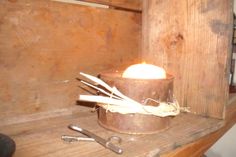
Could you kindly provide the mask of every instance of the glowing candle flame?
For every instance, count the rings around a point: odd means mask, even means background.
[[[135,64],[130,66],[123,72],[122,77],[125,78],[142,79],[165,79],[166,77],[166,73],[164,69],[160,67],[150,64],[146,64],[145,62],[141,64]]]

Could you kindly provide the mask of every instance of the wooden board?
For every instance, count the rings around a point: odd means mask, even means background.
[[[141,34],[140,30],[141,16],[135,13],[118,11],[110,9],[100,9],[70,4],[55,2],[44,0],[31,1],[27,0],[1,0],[0,3],[0,98],[0,116],[1,122],[12,123],[9,121],[27,121],[33,117],[36,119],[49,116],[50,117],[54,114],[59,115],[69,113],[69,108],[75,105],[78,93],[82,91],[77,87],[79,83],[74,79],[79,76],[80,71],[96,75],[103,71],[122,68],[134,63],[140,62],[140,38]]]
[[[167,71],[169,73],[174,75],[175,79],[174,93],[181,106],[189,107],[192,113],[218,118],[224,118],[224,108],[228,98],[229,66],[229,60],[231,51],[231,47],[233,24],[232,0],[204,0],[200,1],[190,0],[176,0],[172,1],[168,0],[145,0],[143,8],[143,45],[142,54],[143,58],[146,62],[155,64],[164,67]]]
[[[236,121],[236,95],[234,94],[232,95],[230,95],[230,100],[226,107],[226,114],[225,123],[224,127],[223,127],[216,131],[197,140],[191,143],[181,147],[171,152],[165,154],[160,157],[187,157],[191,156],[192,157],[196,157],[203,156],[204,153],[216,142],[233,126],[235,125]]]
[[[19,157],[30,156],[38,157],[42,156],[47,157],[65,156],[70,157],[74,156],[87,157],[95,156],[100,157],[108,157],[119,156],[101,146],[94,142],[81,142],[67,144],[60,139],[61,135],[80,135],[79,133],[72,131],[66,127],[70,124],[76,124],[93,132],[104,138],[107,138],[112,135],[116,135],[121,137],[123,141],[121,145],[125,153],[121,156],[130,157],[152,157],[157,156],[159,152],[162,154],[166,152],[171,151],[217,130],[223,126],[224,122],[220,120],[208,118],[204,118],[190,114],[182,114],[172,119],[169,129],[160,133],[149,135],[134,135],[120,134],[108,131],[98,125],[96,113],[92,113],[80,106],[78,106],[78,110],[71,115],[54,118],[47,118],[42,120],[16,124],[0,126],[0,132],[8,135],[13,138],[16,142],[17,147],[15,156]]]
[[[79,134],[66,128],[68,124],[77,124],[88,129],[93,131],[101,136],[106,138],[112,135],[116,135],[121,136],[123,140],[122,147],[125,151],[123,156],[145,157],[143,156],[153,157],[157,156],[157,152],[160,152],[161,156],[166,157],[177,157],[200,156],[236,122],[236,99],[235,94],[230,97],[230,102],[226,107],[226,117],[225,121],[218,120],[209,118],[205,118],[188,114],[183,114],[173,119],[172,120],[170,129],[161,133],[150,135],[131,135],[119,134],[105,130],[98,125],[95,113],[89,112],[89,109],[78,105],[77,108],[72,115],[63,116],[56,118],[47,118],[43,120],[11,125],[0,125],[0,132],[10,135],[17,143],[17,150],[15,155],[20,157],[26,154],[29,156],[51,156],[62,156],[62,154],[68,156],[81,156],[81,157],[94,155],[99,156],[116,156],[115,154],[94,143],[73,143],[71,144],[65,143],[60,140],[60,136],[64,134],[79,135]]]
[[[92,2],[102,4],[108,5],[116,8],[119,9],[119,8],[122,9],[129,11],[134,11],[141,12],[142,8],[142,0],[82,0],[80,1]]]
[[[236,105],[235,96],[230,99],[230,104],[226,106],[226,117],[225,121],[197,116],[190,114],[183,114],[172,119],[169,129],[160,133],[149,135],[132,135],[118,134],[101,128],[97,123],[96,113],[91,113],[87,107],[77,106],[77,110],[73,114],[54,118],[46,118],[43,120],[32,121],[30,122],[11,125],[0,125],[0,132],[8,135],[15,140],[17,147],[15,154],[18,157],[31,156],[38,157],[42,156],[47,157],[66,156],[70,157],[75,156],[86,157],[95,156],[108,157],[119,156],[121,155],[116,155],[110,151],[105,149],[97,143],[83,142],[69,144],[61,141],[60,137],[65,134],[78,136],[79,133],[72,131],[66,127],[70,124],[77,124],[105,138],[106,138],[112,135],[119,135],[123,140],[121,146],[124,150],[124,154],[120,156],[132,157],[157,157],[159,151],[162,157],[187,157],[192,156],[197,157],[202,154],[236,122]]]

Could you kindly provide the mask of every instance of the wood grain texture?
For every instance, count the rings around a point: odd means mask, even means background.
[[[192,142],[204,136],[217,130],[223,126],[224,122],[220,120],[209,118],[205,118],[190,114],[182,114],[179,116],[172,119],[169,129],[159,133],[148,135],[135,135],[119,134],[106,130],[98,125],[96,113],[91,113],[87,108],[80,106],[76,106],[78,107],[77,111],[72,114],[55,118],[46,118],[42,120],[32,121],[30,122],[11,125],[0,126],[0,132],[9,135],[16,141],[17,149],[14,156],[21,157],[27,156],[42,157],[40,156],[48,157],[65,156],[70,157],[74,156],[87,157],[95,156],[100,157],[108,157],[119,156],[97,144],[93,142],[83,142],[67,144],[60,139],[61,135],[69,134],[70,135],[79,135],[79,133],[72,131],[66,127],[70,124],[76,124],[93,132],[102,137],[107,138],[112,135],[116,135],[121,137],[123,141],[121,146],[124,150],[124,154],[121,156],[130,157],[155,157],[159,152],[162,154],[176,149],[184,145]]]
[[[91,156],[106,157],[120,156],[115,154],[96,143],[84,142],[69,144],[61,141],[60,136],[66,134],[79,136],[79,133],[72,131],[66,127],[70,124],[77,124],[105,138],[106,138],[112,135],[119,135],[123,140],[121,146],[124,150],[124,154],[121,156],[129,157],[156,157],[159,151],[162,157],[198,157],[201,155],[229,129],[236,121],[236,102],[234,98],[230,104],[226,106],[226,117],[225,121],[201,117],[190,114],[182,114],[172,120],[169,130],[155,134],[149,135],[128,135],[115,133],[104,129],[97,124],[97,120],[96,113],[89,112],[89,109],[81,106],[77,106],[77,110],[72,114],[55,118],[46,118],[42,120],[38,120],[25,123],[20,123],[12,125],[5,125],[0,126],[0,132],[8,135],[16,141],[17,149],[14,156],[20,157],[29,156],[40,157],[42,156],[47,157],[66,156],[70,157],[74,156],[89,157]]]
[[[33,1],[29,0],[19,0],[15,1],[1,0],[0,3],[0,92],[0,117],[1,121],[9,122],[9,118],[18,119],[28,117],[32,117],[32,114],[36,114],[44,112],[54,114],[67,109],[74,105],[77,98],[78,93],[83,91],[78,89],[78,83],[75,79],[81,71],[95,75],[99,74],[101,71],[114,70],[127,67],[128,65],[140,62],[140,39],[141,33],[140,28],[141,18],[140,14],[129,12],[124,12],[113,10],[99,9],[75,5],[42,0]]]
[[[232,0],[204,0],[200,1],[190,0],[175,1],[167,0],[145,0],[143,7],[143,37],[142,41],[143,45],[142,52],[143,59],[148,62],[164,67],[168,73],[175,75],[174,92],[181,106],[189,106],[192,113],[218,118],[224,118],[224,107],[228,100],[229,64],[229,60],[231,49],[232,31],[233,23]]]
[[[142,0],[82,0],[80,1],[91,2],[102,4],[108,5],[119,9],[120,8],[127,9],[131,11],[134,10],[132,11],[137,11],[141,12],[142,8]]]
[[[234,93],[234,98],[229,100],[231,101],[226,107],[226,116],[225,123],[224,127],[220,128],[220,129],[193,142],[187,145],[181,147],[169,153],[167,153],[161,156],[162,157],[190,157],[188,156],[195,157],[199,157],[201,156],[222,136],[236,123],[236,106],[235,95]]]

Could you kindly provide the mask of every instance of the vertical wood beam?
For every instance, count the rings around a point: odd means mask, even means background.
[[[192,113],[218,118],[224,118],[224,107],[228,99],[229,61],[231,49],[232,32],[233,24],[233,0],[201,0],[197,1],[193,0],[143,0],[143,21],[142,56],[145,61],[151,63],[164,67],[167,71],[175,76],[175,80],[174,93],[181,106],[189,106]]]

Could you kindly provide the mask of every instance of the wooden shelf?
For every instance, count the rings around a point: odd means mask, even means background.
[[[77,124],[97,134],[102,137],[107,138],[112,135],[120,136],[123,140],[121,146],[124,150],[124,154],[121,156],[130,156],[134,157],[143,156],[155,156],[159,151],[162,154],[187,147],[189,143],[192,143],[207,137],[213,133],[223,129],[220,133],[221,136],[235,121],[236,113],[236,105],[233,103],[227,107],[227,117],[226,122],[227,126],[224,125],[225,121],[197,116],[192,114],[182,114],[172,119],[172,121],[168,130],[156,134],[148,135],[132,135],[120,134],[108,131],[98,125],[96,113],[91,113],[89,110],[79,106],[78,108],[79,112],[69,115],[46,119],[11,125],[0,126],[0,132],[11,136],[16,142],[17,147],[15,156],[19,157],[30,156],[38,157],[42,156],[46,157],[67,155],[67,157],[78,156],[84,157],[85,156],[103,156],[101,157],[117,156],[114,153],[104,148],[95,142],[65,143],[60,138],[62,134],[79,135],[79,133],[72,131],[66,127],[70,124]],[[219,138],[217,133],[217,138],[211,141],[215,141]]]
[[[92,74],[117,67],[122,68],[142,60],[163,67],[175,76],[174,87],[177,99],[181,105],[190,107],[192,112],[219,118],[224,117],[225,103],[228,99],[228,76],[224,73],[229,71],[228,62],[232,32],[232,29],[224,29],[233,24],[231,5],[231,1],[217,1],[212,5],[200,2],[189,5],[187,0],[176,3],[169,1],[162,1],[160,4],[153,0],[145,1],[135,0],[83,0],[89,2],[94,2],[109,5],[113,8],[134,12],[119,11],[112,9],[103,9],[91,8],[78,5],[66,5],[61,3],[49,1],[22,1],[5,0],[0,2],[2,16],[6,17],[1,21],[3,30],[1,42],[3,46],[1,50],[4,62],[1,63],[2,78],[1,82],[2,98],[0,132],[11,136],[16,142],[16,157],[32,156],[37,157],[78,156],[82,157],[86,156],[91,157],[95,156],[106,157],[116,156],[117,155],[94,142],[66,143],[60,140],[61,135],[66,134],[79,135],[66,127],[71,123],[79,125],[105,138],[115,134],[123,139],[121,146],[124,150],[123,156],[132,157],[155,156],[159,153],[164,156],[200,156],[221,136],[236,122],[236,95],[231,95],[226,108],[226,120],[221,120],[189,114],[182,114],[172,119],[169,129],[159,133],[150,135],[132,135],[118,134],[104,129],[97,124],[97,115],[90,112],[88,108],[77,106],[78,111],[71,113],[70,107],[78,93],[77,84],[70,79],[76,77],[78,70],[88,72]],[[141,54],[139,45],[142,41],[144,50]],[[142,28],[144,37],[140,42]],[[34,14],[28,14],[29,10],[33,10]],[[141,29],[141,9],[143,18]],[[37,42],[31,39],[44,39]],[[142,8],[142,2],[146,2]],[[59,27],[55,30],[55,24]],[[47,34],[56,34],[51,36]]]
[[[1,124],[0,128],[0,132],[8,135],[15,140],[17,147],[15,154],[18,157],[31,156],[38,157],[42,156],[47,157],[67,155],[67,157],[78,156],[84,157],[89,156],[100,156],[104,157],[117,156],[114,153],[104,148],[95,142],[65,143],[60,139],[61,135],[67,134],[72,135],[79,135],[79,133],[72,131],[66,127],[70,124],[77,124],[97,134],[102,137],[107,138],[112,135],[120,136],[123,140],[121,146],[124,150],[124,154],[120,156],[129,156],[136,157],[147,156],[152,157],[160,153],[162,157],[180,157],[189,156],[196,157],[201,155],[215,143],[227,130],[233,126],[236,121],[236,94],[230,94],[228,104],[226,107],[226,119],[224,120],[202,117],[196,115],[183,113],[180,115],[172,119],[169,129],[159,133],[150,135],[132,135],[120,134],[109,131],[101,127],[97,123],[97,117],[96,113],[91,113],[89,108],[78,106],[76,112],[67,112],[72,114],[32,121],[22,123],[5,125]]]
[[[230,105],[233,104],[234,101],[235,103],[236,99],[236,93],[231,93],[230,92],[228,101],[226,105]]]
[[[236,123],[236,94],[230,94],[228,103],[226,106],[226,113],[224,123],[225,123],[223,127],[214,132],[200,138],[193,142],[188,144],[169,153],[162,156],[163,157],[190,157],[188,156],[194,157],[198,157],[200,156],[206,151],[222,136]]]

